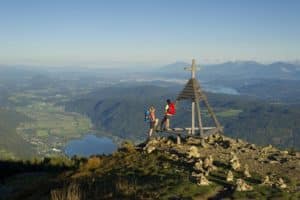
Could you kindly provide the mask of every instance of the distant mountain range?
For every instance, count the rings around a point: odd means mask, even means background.
[[[300,65],[295,63],[280,62],[276,62],[271,64],[263,64],[253,61],[238,61],[234,62],[228,62],[220,64],[206,65],[201,65],[198,75],[201,79],[205,81],[223,80],[258,79],[279,79],[296,80],[300,79]],[[161,75],[172,76],[186,78],[184,77],[189,77],[189,73],[184,71],[184,67],[190,66],[190,63],[181,62],[177,62],[164,66],[155,72]]]

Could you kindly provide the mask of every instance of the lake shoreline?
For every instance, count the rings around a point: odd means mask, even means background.
[[[118,146],[113,141],[110,137],[100,136],[100,137],[95,134],[88,133],[81,138],[79,139],[70,140],[65,146],[63,149],[63,153],[68,157],[76,156],[80,156],[87,157],[92,155],[101,154],[105,154],[107,155],[112,153],[117,150]]]

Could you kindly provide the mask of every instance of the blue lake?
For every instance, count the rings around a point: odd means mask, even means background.
[[[219,85],[215,86],[207,84],[203,84],[203,88],[208,91],[214,93],[230,94],[231,95],[239,95],[239,93],[236,89],[228,87],[218,86]]]
[[[71,157],[71,156],[75,155],[84,156],[88,156],[98,154],[110,154],[117,150],[117,146],[110,138],[104,137],[98,137],[94,135],[88,134],[90,135],[85,135],[83,138],[77,139],[72,140],[67,143],[65,148],[64,150],[66,154],[67,155]]]

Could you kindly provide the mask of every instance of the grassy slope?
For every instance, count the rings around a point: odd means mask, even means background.
[[[254,151],[247,148],[249,144],[241,142],[237,142],[235,147],[222,147],[222,142],[218,143],[220,145],[208,145],[205,149],[195,144],[199,149],[202,159],[210,155],[214,157],[214,165],[217,166],[217,170],[211,172],[208,178],[211,183],[209,186],[198,186],[195,181],[191,176],[195,160],[187,158],[187,152],[191,145],[186,140],[182,146],[165,140],[157,145],[157,150],[149,154],[141,150],[135,150],[133,146],[127,144],[119,151],[110,156],[100,156],[92,157],[87,160],[82,162],[77,170],[73,171],[71,175],[80,187],[87,188],[91,188],[86,191],[81,191],[83,196],[89,195],[87,199],[94,199],[98,196],[107,196],[107,199],[143,199],[147,198],[154,199],[171,199],[175,197],[183,199],[211,198],[230,197],[236,199],[262,199],[277,198],[284,199],[299,198],[300,194],[296,187],[300,180],[299,169],[295,168],[299,159],[294,156],[284,155],[279,151],[275,149],[261,156],[258,155],[265,150],[258,146]],[[248,192],[238,192],[234,190],[236,182],[230,183],[226,181],[226,174],[230,168],[229,162],[231,151],[236,151],[238,157],[242,165],[242,168],[233,172],[235,180],[242,177],[249,184],[253,186],[255,190]],[[288,185],[288,189],[283,190],[273,187],[260,185],[264,175],[271,175],[277,177],[282,177]],[[277,154],[281,156],[285,156],[288,160],[275,164],[264,162],[255,159],[259,157],[267,161],[269,155]],[[252,178],[245,178],[243,174],[244,163],[248,164]],[[172,153],[179,156],[178,160],[172,158]],[[246,150],[250,151],[242,151],[242,149]]]
[[[156,150],[149,154],[141,149],[137,149],[129,143],[125,143],[120,150],[112,155],[108,156],[99,155],[88,158],[74,158],[72,162],[72,169],[56,168],[66,162],[66,160],[50,160],[44,161],[39,164],[39,170],[34,169],[34,173],[28,173],[28,166],[24,174],[18,174],[14,176],[6,178],[4,182],[5,187],[17,188],[16,192],[12,195],[16,198],[29,199],[46,199],[50,197],[50,193],[67,198],[66,195],[83,199],[119,199],[205,199],[209,198],[214,199],[226,198],[239,199],[296,199],[300,197],[300,193],[297,189],[300,180],[299,173],[299,169],[295,168],[300,157],[298,156],[287,155],[275,149],[271,150],[260,158],[268,160],[268,155],[286,156],[287,160],[274,164],[257,160],[258,154],[264,151],[261,147],[256,147],[256,150],[248,149],[249,144],[241,142],[235,143],[239,146],[229,148],[223,147],[221,141],[217,146],[213,144],[203,148],[195,144],[198,148],[202,159],[211,154],[214,159],[214,164],[218,168],[209,174],[208,178],[211,183],[209,186],[199,186],[191,176],[195,160],[188,158],[186,154],[191,144],[184,140],[184,144],[179,146],[175,144],[173,139],[161,140],[161,145],[156,146]],[[252,176],[251,178],[245,178],[241,169],[234,172],[234,179],[242,178],[249,184],[253,186],[255,190],[248,192],[238,192],[234,190],[235,183],[226,182],[226,173],[230,169],[229,162],[231,151],[236,151],[238,157],[243,167],[245,163],[249,165],[249,169]],[[277,177],[282,177],[288,185],[288,189],[280,189],[273,187],[260,185],[262,178],[268,174]],[[21,185],[20,182],[24,183],[30,181],[36,182],[40,184]],[[179,160],[173,159],[172,154],[179,156]],[[32,191],[38,191],[33,194]],[[144,147],[143,143],[140,147]],[[41,173],[47,171],[48,173]]]

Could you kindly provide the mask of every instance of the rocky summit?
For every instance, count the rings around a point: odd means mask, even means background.
[[[218,134],[214,134],[207,137],[189,136],[181,139],[181,144],[177,143],[176,137],[171,136],[167,137],[156,136],[139,145],[134,145],[130,142],[124,142],[118,150],[111,155],[97,155],[86,158],[75,157],[68,161],[68,165],[49,158],[31,166],[25,165],[27,167],[34,167],[34,172],[19,173],[13,177],[20,177],[25,181],[29,179],[31,184],[18,184],[12,177],[6,178],[0,186],[3,199],[44,199],[59,200],[63,199],[70,200],[76,199],[80,200],[107,199],[239,199],[300,199],[300,153],[293,151],[284,151],[271,146],[261,147],[239,139],[234,139]],[[17,184],[13,187],[11,183]]]
[[[191,175],[191,181],[199,185],[199,187],[206,185],[214,185],[216,190],[209,198],[215,199],[222,198],[260,198],[264,196],[264,190],[275,190],[274,197],[277,195],[282,198],[290,196],[296,196],[300,199],[300,154],[296,152],[282,151],[270,145],[263,147],[258,146],[239,139],[233,139],[219,134],[215,134],[203,138],[192,136],[186,138],[181,144],[177,144],[170,138],[159,137],[153,138],[144,144],[143,150],[148,153],[151,148],[151,153],[164,153],[170,161],[186,166],[185,170]]]

